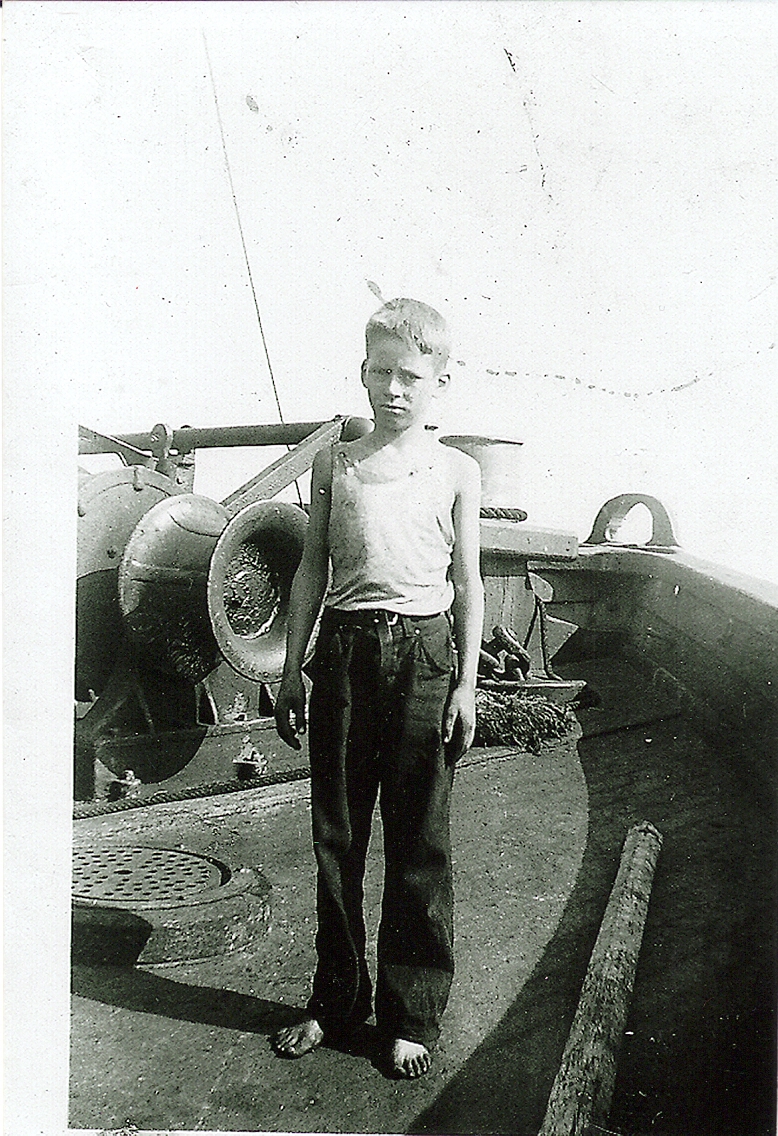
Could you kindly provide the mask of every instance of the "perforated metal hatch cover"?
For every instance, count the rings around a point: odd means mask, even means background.
[[[72,894],[75,901],[92,905],[132,908],[154,908],[196,904],[210,899],[230,878],[230,869],[220,861],[198,854],[184,851],[144,847],[118,847],[98,849],[76,849],[74,853]]]

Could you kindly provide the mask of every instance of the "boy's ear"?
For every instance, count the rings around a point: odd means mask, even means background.
[[[366,386],[366,374],[368,363],[367,359],[364,359],[361,365],[360,373],[361,377],[361,382],[363,386]]]

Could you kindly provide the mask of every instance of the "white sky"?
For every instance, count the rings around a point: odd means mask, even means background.
[[[439,0],[199,3],[7,0],[3,7],[4,489],[4,703],[6,832],[6,1133],[65,1132],[68,961],[70,772],[72,648],[77,422],[111,434],[170,426],[272,422],[277,418],[220,137],[218,106],[251,273],[285,417],[294,421],[368,412],[358,378],[364,323],[378,303],[367,285],[429,301],[450,318],[456,341],[444,432],[493,434],[525,443],[518,501],[538,527],[564,528],[585,539],[600,504],[620,491],[652,492],[668,506],[686,551],[778,584],[775,317],[776,5],[765,2]],[[196,488],[219,499],[276,456],[238,453],[226,461],[202,455]]]
[[[521,500],[533,524],[587,534],[599,506],[617,492],[645,491],[665,501],[687,551],[778,582],[775,427],[775,16],[771,3],[392,2],[210,3],[12,1],[6,7],[6,329],[9,408],[14,409],[17,373],[35,374],[44,413],[53,389],[61,412],[106,433],[147,429],[160,420],[175,426],[275,421],[276,412],[221,142],[216,102],[270,358],[287,421],[368,411],[358,380],[364,322],[377,304],[365,281],[376,282],[386,296],[410,294],[440,307],[455,331],[454,382],[440,426],[447,432],[495,434],[524,442]],[[221,497],[257,469],[257,455],[201,460],[200,491]]]

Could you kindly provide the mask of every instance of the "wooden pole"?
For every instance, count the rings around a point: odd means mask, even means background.
[[[644,821],[630,829],[626,838],[617,875],[585,976],[577,1009],[550,1096],[539,1136],[586,1136],[592,1124],[601,1124],[608,1118],[615,1082],[617,1057],[625,1026],[643,934],[654,873],[663,837],[649,822]]]

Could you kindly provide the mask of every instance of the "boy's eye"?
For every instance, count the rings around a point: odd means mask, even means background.
[[[403,371],[396,372],[393,368],[371,368],[372,373],[381,378],[390,381],[392,377],[396,377],[399,383],[406,387],[414,385],[417,381],[417,376],[411,373]]]

